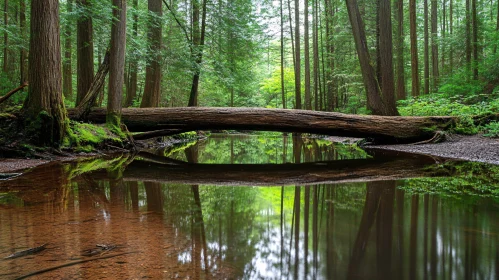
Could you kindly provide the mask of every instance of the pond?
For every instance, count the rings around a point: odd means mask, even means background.
[[[320,140],[265,133],[257,135],[229,135],[215,134],[197,142],[131,155],[123,155],[75,162],[53,163],[33,169],[25,175],[0,182],[0,257],[6,257],[16,252],[46,244],[45,250],[25,256],[0,260],[0,279],[15,279],[36,273],[33,278],[46,279],[325,279],[497,279],[499,275],[499,166],[465,162],[451,162],[428,157],[361,150],[357,147]]]

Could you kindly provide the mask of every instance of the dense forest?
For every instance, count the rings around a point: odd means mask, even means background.
[[[497,113],[499,109],[498,91],[499,79],[499,1],[469,0],[345,0],[270,1],[266,0],[189,0],[176,2],[169,0],[130,1],[120,0],[104,1],[82,0],[4,0],[3,6],[0,87],[0,95],[29,83],[28,90],[0,97],[3,105],[22,107],[22,114],[33,130],[44,131],[33,141],[43,145],[62,145],[67,125],[66,109],[75,107],[82,115],[86,114],[91,106],[107,107],[107,123],[119,130],[121,109],[127,107],[169,107],[192,106],[221,107],[261,107],[339,112],[352,114],[399,115],[447,115],[460,116],[473,122],[472,116]],[[499,123],[491,122],[480,128],[466,128],[467,132],[476,132],[481,129],[491,136],[499,135]]]

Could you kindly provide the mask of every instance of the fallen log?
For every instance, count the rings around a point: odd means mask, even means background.
[[[456,117],[416,117],[352,115],[339,113],[299,110],[255,108],[226,108],[204,107],[176,107],[174,108],[123,108],[122,113],[122,121],[130,131],[139,132],[178,129],[185,131],[204,130],[251,130],[307,133],[364,138],[370,138],[372,143],[408,143],[422,141],[432,138],[435,131],[448,129],[456,123]],[[104,123],[106,118],[106,108],[95,108],[88,114],[88,121],[95,123]],[[75,110],[68,109],[69,118],[75,118]],[[158,136],[157,132],[154,137]]]
[[[25,87],[28,86],[28,82],[24,82],[23,84],[7,93],[6,95],[0,97],[0,104],[2,103],[11,97],[12,95],[21,90]]]

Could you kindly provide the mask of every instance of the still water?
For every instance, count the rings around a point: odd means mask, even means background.
[[[33,279],[323,279],[499,279],[499,167],[473,163],[451,163],[425,157],[365,152],[357,148],[321,140],[296,138],[274,134],[257,136],[239,135],[213,135],[207,139],[179,147],[89,161],[54,163],[34,169],[24,176],[0,182],[0,257],[47,243],[46,249],[38,253],[18,258],[0,260],[0,279],[13,279],[50,268],[69,265],[34,275]],[[97,244],[109,246],[112,250],[102,250]]]

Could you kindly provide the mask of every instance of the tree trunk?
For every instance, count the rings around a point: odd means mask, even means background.
[[[472,51],[471,42],[471,33],[470,6],[470,0],[466,0],[465,13],[466,14],[465,19],[465,52],[466,62],[468,70],[470,70],[471,64],[471,55]]]
[[[420,93],[419,70],[417,36],[416,10],[416,0],[409,0],[410,26],[410,34],[411,56],[411,71],[412,87],[411,91],[413,97],[417,97]]]
[[[497,12],[496,25],[496,32],[499,31],[499,0],[498,2]],[[497,42],[494,47],[494,54],[498,53],[497,52]]]
[[[160,104],[161,80],[161,67],[160,63],[161,59],[162,27],[162,0],[148,0],[149,17],[148,24],[149,25],[148,38],[150,53],[149,59],[146,68],[145,86],[141,104],[141,108],[148,107],[158,107]]]
[[[110,126],[120,128],[120,122],[122,106],[122,97],[124,81],[126,34],[126,0],[112,0],[113,6],[113,18],[115,19],[112,24],[111,31],[111,46],[110,50],[109,77],[109,87],[106,122]]]
[[[478,37],[478,26],[476,0],[472,0],[472,18],[473,38],[473,43],[472,41],[473,49],[473,78],[474,80],[478,80],[478,50],[479,46]]]
[[[310,73],[310,58],[309,35],[309,5],[308,0],[304,0],[304,56],[305,86],[305,109],[312,110],[311,88]]]
[[[28,54],[26,50],[28,48],[24,47],[23,46],[20,50],[20,84],[23,84],[28,81],[27,64],[27,58]],[[21,38],[23,39],[23,43],[27,38],[26,37],[26,5],[25,0],[20,0],[20,30]]]
[[[94,78],[89,90],[78,106],[75,109],[75,120],[85,120],[91,109],[97,101],[99,94],[102,94],[102,89],[105,82],[105,78],[109,70],[110,51],[107,50],[102,63],[99,68]]]
[[[64,39],[64,50],[63,73],[63,94],[66,99],[71,100],[72,98],[72,90],[73,92],[72,85],[72,55],[71,32],[71,28],[72,22],[67,22],[65,26]],[[70,15],[73,10],[73,0],[67,0],[67,11]]]
[[[396,111],[396,108],[389,108],[389,104],[395,104],[391,100],[385,103],[380,91],[379,83],[378,83],[374,69],[372,66],[367,45],[367,41],[364,28],[364,24],[361,18],[356,0],[346,0],[347,7],[356,47],[362,74],[365,88],[366,88],[368,109],[370,109],[374,115],[394,115]],[[390,30],[386,30],[385,32],[391,32],[391,27]],[[390,70],[393,74],[393,70],[391,66]],[[392,93],[393,91],[393,83],[392,85]],[[393,98],[393,93],[390,97]],[[392,84],[393,82],[393,76],[392,77]],[[386,98],[390,98],[388,95]]]
[[[437,41],[438,33],[437,35],[438,30],[437,29],[438,25],[437,16],[437,0],[431,0],[431,37],[432,59],[432,89],[435,93],[438,88],[439,71],[438,46]]]
[[[399,115],[396,106],[396,104],[393,68],[392,28],[391,17],[391,4],[390,0],[380,0],[379,18],[380,18],[379,24],[380,30],[379,46],[380,52],[379,51],[381,62],[381,81],[380,86],[382,94],[382,99],[385,104],[387,111],[386,115],[394,116]]]
[[[280,0],[280,67],[281,67],[280,71],[281,77],[280,76],[281,88],[282,108],[285,109],[287,108],[285,90],[284,67],[284,26],[283,5],[283,0]]]
[[[403,26],[404,12],[404,7],[403,0],[397,0],[396,5],[396,15],[398,24],[397,29],[396,49],[397,53],[397,75],[396,82],[397,80],[396,96],[397,100],[401,100],[406,98],[405,84],[404,63],[404,30]]]
[[[389,117],[362,115],[348,115],[339,113],[321,112],[302,110],[295,110],[252,108],[224,108],[202,107],[177,107],[173,108],[128,108],[122,110],[122,120],[127,126],[130,131],[148,131],[164,129],[180,129],[189,131],[198,130],[213,130],[234,129],[289,132],[312,133],[330,135],[370,138],[375,142],[398,142],[403,143],[414,142],[431,138],[436,130],[444,130],[454,123],[455,117],[405,117],[395,116]],[[88,117],[89,121],[95,123],[105,123],[106,111],[100,107],[91,111]],[[72,109],[68,111],[72,119],[76,112]]]
[[[450,0],[449,13],[449,32],[451,37],[453,37],[453,19],[454,5],[453,7],[454,0]],[[454,51],[452,43],[450,46],[449,61],[450,74],[451,73],[453,73],[454,63]]]
[[[31,139],[35,144],[58,147],[62,142],[65,131],[65,109],[62,100],[61,52],[60,47],[59,14],[59,0],[40,0],[31,2],[31,19],[29,65],[29,78],[30,84],[27,98],[23,108],[25,112],[27,132],[32,134]],[[33,129],[31,132],[29,128]]]
[[[314,86],[313,90],[314,96],[314,108],[316,111],[320,110],[319,103],[319,53],[318,36],[319,32],[318,23],[318,4],[319,0],[313,0],[313,20],[312,27],[313,33],[312,31],[313,41],[313,82]]]
[[[135,100],[137,93],[137,80],[138,64],[136,58],[132,58],[132,60],[129,66],[129,80],[127,84],[126,99],[125,104],[124,102],[124,107],[128,107],[132,106],[134,100]],[[133,36],[134,40],[138,40],[138,0],[133,0],[133,6],[135,11],[133,14]]]
[[[83,15],[78,19],[77,26],[77,88],[76,107],[80,103],[89,89],[94,76],[94,68],[93,37],[93,28],[92,19],[90,15]],[[89,12],[91,3],[87,0],[77,0],[78,7],[84,10],[86,14]]]
[[[4,0],[4,10],[3,8],[4,16],[4,26],[5,28],[4,33],[4,37],[3,56],[3,67],[2,69],[4,73],[8,73],[9,68],[8,65],[8,34],[7,30],[8,24],[8,0]]]
[[[429,44],[428,23],[428,0],[424,0],[424,95],[429,94],[430,90],[430,83],[429,64]]]
[[[202,0],[202,7],[201,30],[199,35],[199,7],[197,1],[199,0],[194,0],[193,13],[193,34],[192,38],[194,50],[193,56],[195,59],[195,66],[193,80],[191,88],[188,106],[198,106],[198,90],[201,68],[205,38],[206,20],[206,0]]]
[[[301,109],[301,57],[300,52],[301,54],[300,41],[300,28],[299,5],[299,0],[294,0],[295,8],[295,63],[295,67],[294,71],[295,77],[295,109]]]

